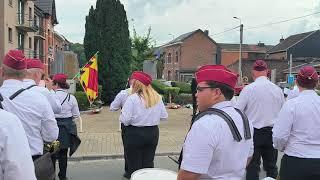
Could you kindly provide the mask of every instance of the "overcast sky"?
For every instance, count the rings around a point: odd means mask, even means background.
[[[240,17],[244,26],[244,43],[249,44],[255,44],[260,41],[269,44],[274,45],[278,43],[282,35],[285,38],[293,34],[315,30],[320,28],[320,14],[315,15],[279,24],[266,26],[256,29],[245,29],[255,26],[280,21],[310,14],[320,12],[320,0],[119,0],[124,4],[131,32],[134,25],[139,35],[146,34],[149,26],[152,28],[151,35],[157,45],[161,45],[180,35],[197,29],[208,30],[211,36],[216,42],[223,43],[239,43],[239,28],[219,35],[213,35],[221,32],[239,25],[239,20],[232,18],[235,16]],[[63,35],[72,42],[76,42],[83,43],[85,28],[85,18],[89,11],[91,5],[95,6],[96,0],[56,0],[56,4],[57,16],[59,23],[55,28],[59,33]]]

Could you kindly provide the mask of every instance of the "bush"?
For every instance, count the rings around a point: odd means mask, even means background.
[[[193,93],[191,91],[191,85],[190,83],[180,82],[173,81],[172,83],[171,81],[171,85],[174,87],[176,87],[180,88],[180,92],[178,93],[184,93],[189,94]]]
[[[163,94],[164,96],[165,92],[165,88],[170,86],[167,86],[162,83],[158,80],[154,80],[153,82],[152,80],[152,86],[159,94]]]
[[[179,94],[180,88],[176,87],[165,87],[164,92],[165,90],[165,96],[168,97],[169,102],[171,103],[171,101],[175,96]]]
[[[86,93],[85,93],[81,91],[76,91],[74,95],[77,100],[79,108],[80,111],[84,111],[88,109],[90,105],[90,104],[87,98]]]
[[[173,102],[180,105],[192,104],[192,95],[190,94],[182,94],[184,93],[180,94],[174,97]]]

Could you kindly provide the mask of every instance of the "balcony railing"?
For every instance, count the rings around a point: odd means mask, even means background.
[[[22,31],[29,32],[35,32],[39,29],[38,28],[35,23],[35,21],[31,18],[24,14],[18,13],[17,15],[17,19],[16,28]]]
[[[44,41],[45,37],[44,32],[45,32],[43,28],[41,27],[37,27],[38,30],[35,32],[35,36],[34,37],[36,38],[43,39]]]

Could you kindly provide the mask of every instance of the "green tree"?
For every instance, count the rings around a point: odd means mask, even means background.
[[[96,51],[99,51],[98,58],[99,84],[102,85],[102,100],[108,104],[112,101],[118,92],[125,87],[130,72],[131,56],[131,42],[129,36],[128,23],[124,7],[119,0],[97,0],[96,5],[96,9],[90,8],[89,14],[86,18],[86,31],[84,41],[85,54],[88,60]]]
[[[83,45],[79,43],[74,43],[76,44],[71,44],[70,46],[70,50],[77,54],[79,65],[80,68],[84,66],[88,61],[86,58],[84,51],[84,49]]]
[[[135,29],[133,29],[133,37],[131,38],[132,48],[132,61],[131,68],[133,71],[138,70],[142,71],[143,69],[143,63],[144,61],[152,58],[153,56],[153,46],[151,40],[152,40],[150,35],[151,31],[151,27],[149,27],[148,31],[146,36],[140,36],[137,34]]]

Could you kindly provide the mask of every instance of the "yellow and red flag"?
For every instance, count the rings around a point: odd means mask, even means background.
[[[89,61],[84,67],[80,69],[79,78],[79,80],[87,96],[90,103],[91,105],[98,96],[98,51]]]

